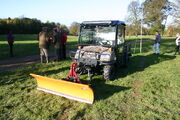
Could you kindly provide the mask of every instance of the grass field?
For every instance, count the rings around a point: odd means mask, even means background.
[[[22,34],[17,34],[16,36],[15,34],[14,50],[13,48],[15,56],[16,57],[20,57],[34,55],[39,54],[39,50],[37,38],[37,35],[33,35],[29,34],[31,35],[26,34],[28,35]],[[6,35],[0,35],[0,60],[8,59],[12,59],[9,54],[9,48],[8,44],[6,40]],[[77,43],[77,37],[69,36],[68,35],[68,40],[67,47],[70,48],[74,48]],[[53,45],[50,46],[50,51],[54,50],[53,49]]]
[[[179,75],[180,67],[180,56],[174,56],[173,53],[175,45],[174,38],[163,38],[161,45],[161,49],[162,55],[152,55],[152,49],[151,49],[153,42],[151,41],[143,43],[143,52],[134,54],[130,60],[129,67],[125,69],[119,68],[118,69],[115,74],[115,80],[107,82],[104,82],[101,75],[95,76],[92,83],[95,96],[95,102],[91,105],[70,100],[44,92],[36,90],[36,81],[28,75],[30,73],[34,73],[54,78],[63,78],[68,74],[70,65],[72,61],[69,59],[59,62],[60,63],[52,62],[45,64],[37,64],[6,72],[0,72],[0,120],[22,120],[26,119],[29,120],[49,120],[53,119],[62,120],[130,120],[180,120],[180,80],[179,82],[180,74]],[[81,79],[85,79],[86,76],[81,76]],[[68,44],[74,46],[74,42]]]

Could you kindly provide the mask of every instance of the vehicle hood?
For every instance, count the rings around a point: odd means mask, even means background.
[[[100,53],[110,53],[111,51],[112,50],[106,47],[100,46],[85,46],[80,50],[88,51],[92,51]]]

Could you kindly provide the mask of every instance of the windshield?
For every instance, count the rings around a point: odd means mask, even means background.
[[[116,28],[115,26],[91,26],[89,27],[85,26],[81,28],[80,38],[79,38],[80,40],[80,44],[88,44],[99,45],[103,45],[114,46],[115,44]]]

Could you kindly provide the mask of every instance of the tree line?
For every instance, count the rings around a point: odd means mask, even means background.
[[[6,19],[0,19],[0,34],[7,34],[8,31],[13,31],[13,33],[20,34],[32,34],[36,33],[40,31],[42,26],[43,26],[42,22],[40,20],[27,18],[17,18],[11,19],[10,17]]]
[[[51,22],[48,21],[44,23],[39,20],[35,18],[17,18],[11,19],[10,17],[5,19],[0,19],[0,34],[6,34],[10,31],[11,31],[15,34],[35,34],[39,33],[42,29],[43,27],[47,27],[51,30],[56,27],[57,27],[57,26],[62,28],[62,31],[68,34],[75,35],[79,34],[78,33],[77,30],[78,32],[79,23],[75,22],[73,22],[71,26],[69,28],[65,25],[59,23]]]

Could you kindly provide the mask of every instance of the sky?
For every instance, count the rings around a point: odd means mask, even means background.
[[[24,17],[32,18],[36,18],[44,22],[50,21],[51,22],[56,22],[70,26],[72,22],[76,21],[77,22],[87,21],[92,20],[120,20],[124,21],[126,16],[127,16],[127,10],[128,6],[132,0],[0,0],[0,18],[8,18],[8,17],[12,18],[25,16]],[[141,2],[144,0],[138,0]]]

